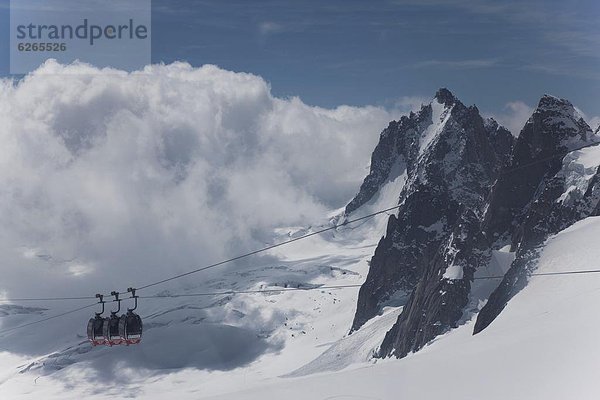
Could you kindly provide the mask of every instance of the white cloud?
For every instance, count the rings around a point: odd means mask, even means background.
[[[345,205],[359,187],[380,132],[396,116],[378,107],[341,107],[329,109],[307,106],[299,98],[283,99],[272,97],[268,83],[255,75],[225,71],[214,66],[193,68],[187,64],[155,65],[134,73],[97,69],[84,65],[63,66],[50,61],[20,82],[0,81],[0,251],[0,289],[9,295],[63,295],[67,289],[73,294],[92,294],[96,291],[141,284],[227,257],[261,245],[275,226],[311,224],[322,219],[328,209]]]
[[[283,30],[283,26],[281,24],[271,21],[264,21],[259,24],[258,28],[261,35],[267,35],[280,32]]]
[[[514,136],[518,136],[526,122],[535,110],[522,101],[514,101],[506,104],[502,113],[488,114],[498,121],[502,125],[512,132]]]

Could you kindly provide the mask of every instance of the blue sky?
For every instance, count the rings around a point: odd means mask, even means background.
[[[519,100],[533,106],[542,94],[549,93],[570,99],[589,116],[600,116],[600,29],[597,22],[600,17],[600,3],[596,0],[527,1],[499,0],[388,0],[358,1],[354,0],[314,1],[265,0],[261,1],[153,0],[153,62],[187,61],[194,65],[210,63],[227,69],[258,74],[271,83],[273,93],[278,96],[299,96],[309,104],[331,107],[339,104],[392,106],[405,97],[430,97],[438,87],[446,86],[468,104],[476,103],[483,111],[501,113],[508,102]],[[1,43],[0,75],[8,75],[8,0],[0,0]]]

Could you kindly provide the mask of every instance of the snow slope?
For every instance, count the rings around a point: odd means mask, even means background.
[[[387,307],[384,311],[383,315],[375,317],[368,322],[359,330],[333,344],[321,355],[306,365],[286,376],[292,377],[308,375],[329,371],[336,371],[344,369],[354,364],[373,360],[374,350],[377,349],[383,340],[386,333],[392,326],[402,311],[402,307]]]
[[[248,391],[227,394],[213,398],[260,399],[270,398],[299,399],[483,399],[493,400],[518,399],[598,399],[600,395],[600,383],[597,378],[600,355],[598,336],[600,329],[597,306],[600,302],[600,274],[581,275],[539,276],[531,277],[528,286],[513,298],[502,314],[482,333],[472,337],[472,321],[438,339],[421,351],[400,360],[385,360],[374,365],[362,365],[337,373],[330,373],[295,379],[283,379],[271,385]],[[600,235],[600,217],[593,217],[580,222],[550,239],[542,253],[537,272],[552,272],[595,269],[599,267],[600,250],[596,240]]]
[[[442,130],[443,130],[451,115],[452,107],[447,107],[437,99],[431,101],[430,105],[432,109],[432,122],[423,133],[419,139],[419,154],[422,155],[436,138]]]

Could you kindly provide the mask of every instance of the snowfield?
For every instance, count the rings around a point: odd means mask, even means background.
[[[280,379],[276,383],[247,391],[226,394],[213,398],[258,399],[441,399],[598,399],[600,395],[600,384],[597,379],[600,348],[597,343],[600,324],[597,318],[597,306],[600,302],[600,274],[581,275],[531,276],[528,286],[513,298],[502,314],[482,333],[472,337],[473,321],[439,338],[421,351],[400,360],[383,360],[374,365],[360,364],[338,373],[326,373],[298,379]],[[597,240],[600,234],[600,216],[581,221],[550,239],[542,253],[537,272],[580,271],[597,268],[600,252]]]
[[[276,291],[271,293],[147,299],[140,300],[139,312],[144,319],[144,339],[139,346],[107,348],[103,347],[92,348],[85,339],[85,325],[98,306],[24,329],[0,334],[0,377],[0,398],[14,399],[40,397],[61,399],[138,397],[143,398],[162,398],[165,392],[175,392],[195,398],[261,385],[288,374],[300,375],[336,369],[369,359],[400,310],[392,309],[379,319],[372,321],[372,335],[366,330],[345,340],[357,301],[358,287],[304,291]],[[385,214],[371,220],[343,227],[335,231],[273,250],[266,256],[249,259],[230,268],[190,277],[174,287],[145,293],[163,295],[262,289],[309,288],[332,285],[361,285],[368,269],[367,263],[385,226],[387,218]],[[45,303],[44,308],[0,306],[0,331],[75,308],[81,303]],[[311,229],[278,229],[279,241],[311,232]],[[369,206],[376,208],[391,200],[379,195]],[[360,337],[365,339],[359,353],[352,349]],[[345,353],[343,363],[337,358],[333,348]]]
[[[596,344],[600,323],[596,317],[600,296],[600,274],[531,276],[528,286],[513,298],[501,315],[482,333],[472,337],[473,317],[457,329],[439,337],[421,351],[402,359],[374,360],[370,357],[401,310],[391,308],[348,337],[358,289],[348,289],[235,296],[218,299],[170,299],[166,301],[148,300],[141,303],[147,329],[141,346],[126,348],[91,348],[83,339],[85,321],[88,317],[85,311],[43,324],[30,331],[22,331],[1,337],[0,346],[6,350],[0,357],[0,394],[2,399],[26,399],[133,398],[156,399],[172,396],[182,399],[440,399],[597,399],[600,395],[600,384],[596,378],[600,349]],[[226,288],[230,285],[264,286],[271,279],[318,284],[348,284],[362,282],[375,243],[361,239],[375,234],[385,225],[385,218],[379,218],[354,229],[314,238],[282,248],[272,255],[276,260],[260,268],[247,268],[207,284],[206,288]],[[585,219],[550,239],[541,254],[537,273],[597,269],[600,252],[597,240],[600,234],[600,217]],[[4,326],[14,318],[20,323],[40,318],[40,310],[0,317]],[[511,255],[499,253],[495,257],[490,272],[501,270]],[[47,355],[27,356],[24,347],[50,350]],[[77,337],[68,332],[77,327]],[[50,315],[58,310],[53,309],[43,313]]]

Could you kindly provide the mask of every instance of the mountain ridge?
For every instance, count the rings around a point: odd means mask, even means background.
[[[574,174],[564,170],[562,158],[555,158],[556,153],[564,153],[599,140],[570,101],[544,94],[517,139],[491,118],[483,119],[476,106],[465,107],[448,89],[441,88],[431,102],[386,128],[373,154],[371,168],[358,194],[346,207],[346,214],[354,212],[380,189],[385,180],[386,167],[401,157],[406,164],[407,180],[398,197],[399,211],[389,218],[387,228],[372,257],[367,278],[360,291],[351,334],[388,305],[404,307],[392,329],[388,331],[378,353],[378,357],[402,357],[421,348],[438,335],[456,327],[464,318],[469,304],[491,300],[482,308],[474,333],[481,331],[499,314],[512,295],[523,287],[527,272],[534,268],[536,253],[532,250],[551,234],[595,212],[599,209],[598,177],[594,176],[589,185],[565,195],[565,184]],[[492,253],[508,243],[517,256],[501,284],[482,298],[473,299],[474,277],[478,270],[489,264]],[[552,208],[552,204],[563,195],[575,199],[577,212],[566,212],[573,207]],[[545,213],[561,214],[549,223],[533,216]],[[409,145],[399,149],[398,143]],[[562,170],[564,177],[556,177]]]

